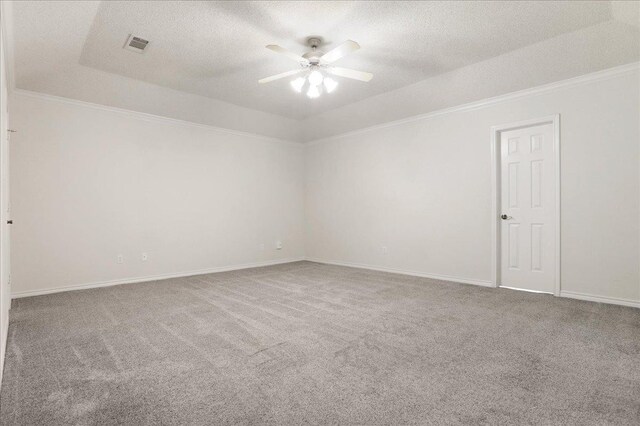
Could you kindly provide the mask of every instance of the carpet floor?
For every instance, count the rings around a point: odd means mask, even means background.
[[[502,289],[493,289],[401,275],[306,262],[17,299],[12,307],[5,370],[0,396],[0,423],[4,425],[111,424],[145,425],[306,424],[576,424],[640,424],[640,310]]]

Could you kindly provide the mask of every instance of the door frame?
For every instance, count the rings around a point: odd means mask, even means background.
[[[554,276],[554,296],[560,296],[561,280],[561,254],[560,250],[561,246],[561,196],[560,153],[560,113],[539,118],[498,125],[491,127],[491,171],[492,193],[492,213],[491,217],[492,241],[492,282],[495,287],[500,287],[501,279],[501,237],[500,216],[501,206],[500,169],[501,163],[500,134],[507,131],[539,125],[549,124],[553,125],[555,161],[555,196],[556,200],[555,217],[555,258],[556,268]]]

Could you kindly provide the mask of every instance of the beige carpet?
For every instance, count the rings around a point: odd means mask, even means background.
[[[300,261],[294,264],[18,299],[13,305],[4,379],[0,397],[0,423],[4,425],[109,424],[212,424],[576,424],[640,424],[640,310],[506,290],[500,290]]]

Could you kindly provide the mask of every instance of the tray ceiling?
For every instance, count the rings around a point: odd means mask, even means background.
[[[301,119],[420,81],[438,74],[479,62],[534,43],[612,19],[610,2],[306,2],[128,2],[114,1],[92,2],[27,2],[13,3],[14,49],[17,87],[33,90],[61,92],[47,85],[48,74],[69,72],[74,67],[84,67],[291,118]],[[326,41],[326,50],[347,39],[359,41],[361,50],[340,61],[337,65],[372,72],[376,76],[369,84],[340,78],[336,92],[317,99],[309,99],[293,92],[288,86],[288,79],[258,86],[257,79],[296,68],[296,64],[265,49],[265,45],[274,43],[300,53],[307,51],[304,42],[309,35],[321,35]],[[122,48],[130,33],[150,40],[146,53],[140,54]],[[62,77],[49,79],[55,84],[73,85]],[[75,95],[92,88],[73,87]]]

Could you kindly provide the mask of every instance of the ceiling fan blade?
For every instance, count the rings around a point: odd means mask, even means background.
[[[278,45],[267,45],[266,48],[278,53],[282,54],[294,60],[299,63],[301,63],[308,64],[309,62],[307,59]]]
[[[328,64],[334,62],[339,59],[359,49],[360,45],[356,42],[351,40],[347,40],[335,48],[326,53],[320,58],[323,63]]]
[[[258,83],[262,84],[266,83],[283,78],[297,74],[305,70],[302,68],[300,69],[294,70],[282,73],[272,76],[268,77],[258,80]]]
[[[343,77],[357,80],[365,82],[369,82],[373,78],[373,74],[365,72],[348,69],[344,68],[336,67],[330,67],[326,70],[332,74]]]

